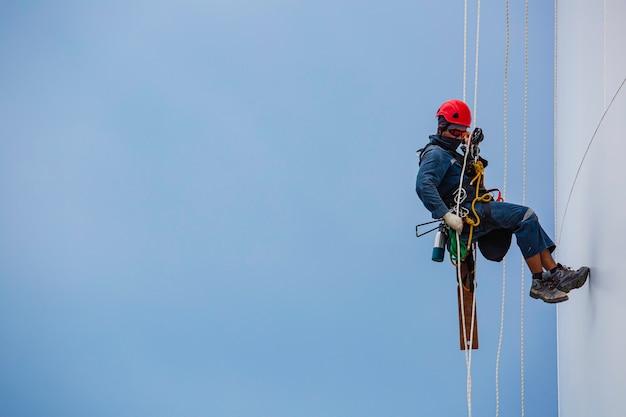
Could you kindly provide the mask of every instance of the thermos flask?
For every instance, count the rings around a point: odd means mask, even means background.
[[[446,240],[447,236],[443,226],[440,226],[435,236],[435,239],[433,247],[432,256],[432,260],[436,262],[443,262],[445,251]]]

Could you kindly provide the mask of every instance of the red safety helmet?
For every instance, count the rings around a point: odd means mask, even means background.
[[[454,99],[445,102],[440,106],[436,114],[436,117],[442,117],[451,125],[459,125],[468,128],[471,124],[471,112],[467,104],[460,100]]]

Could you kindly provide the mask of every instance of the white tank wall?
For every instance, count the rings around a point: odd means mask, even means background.
[[[626,217],[624,213],[626,199],[622,194],[626,186],[626,123],[626,85],[620,92],[607,113],[593,141],[592,137],[604,112],[626,76],[626,0],[560,0],[558,6],[557,168],[557,229],[563,231],[558,236],[558,258],[561,263],[575,267],[585,264],[591,267],[592,273],[587,286],[570,292],[570,300],[558,306],[559,413],[560,417],[624,416],[626,412],[626,263]],[[566,204],[573,185],[573,192],[566,212]],[[579,178],[573,183],[580,166]]]

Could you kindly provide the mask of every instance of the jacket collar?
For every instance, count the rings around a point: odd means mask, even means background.
[[[454,138],[447,138],[440,135],[430,135],[429,138],[432,144],[435,144],[447,150],[455,152],[454,151],[461,145],[462,141]]]

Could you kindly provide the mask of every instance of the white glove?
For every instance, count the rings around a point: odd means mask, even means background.
[[[462,232],[463,228],[463,219],[457,215],[451,212],[447,212],[443,217],[444,222],[452,229],[459,233],[459,234]]]

